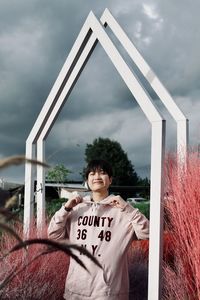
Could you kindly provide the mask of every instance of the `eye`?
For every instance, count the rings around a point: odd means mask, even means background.
[[[103,170],[102,169],[100,173],[104,175],[107,173]]]
[[[94,175],[94,172],[90,172],[89,175],[92,176]]]

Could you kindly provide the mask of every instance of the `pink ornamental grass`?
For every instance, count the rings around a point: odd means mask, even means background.
[[[173,300],[171,299],[181,300],[186,299],[195,300],[200,299],[200,159],[198,153],[194,152],[188,153],[186,167],[178,165],[175,156],[170,155],[166,163],[166,190],[168,193],[167,199],[165,203],[165,207],[167,215],[169,229],[171,234],[171,240],[174,257],[173,263],[164,265],[164,288],[165,294],[164,299]]]
[[[14,270],[16,275],[0,292],[0,299],[18,299],[22,300],[43,299],[45,300],[50,299],[63,299],[64,285],[69,263],[69,259],[65,254],[60,251],[58,251],[48,254],[43,255],[33,261],[31,264],[24,268],[24,266],[28,264],[46,248],[41,245],[30,245],[27,251],[21,250],[15,252],[9,255],[4,259],[0,261],[0,279],[1,281]],[[16,244],[16,240],[11,235],[3,234],[0,248],[1,255],[11,249]],[[36,238],[35,228],[31,234],[31,238]],[[19,227],[18,230],[19,236],[21,231]]]

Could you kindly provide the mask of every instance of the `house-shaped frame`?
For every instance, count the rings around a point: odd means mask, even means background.
[[[140,70],[177,122],[177,133],[178,137],[177,144],[182,149],[187,149],[187,142],[188,122],[171,97],[148,65],[139,53],[107,9],[106,9],[101,18],[103,27],[91,11],[88,16],[76,40],[40,113],[32,129],[26,142],[26,158],[37,158],[38,160],[45,161],[45,141],[58,115],[80,75],[95,47],[98,41],[100,43],[120,75],[138,103],[147,118],[151,124],[151,192],[150,199],[151,203],[150,208],[150,243],[149,266],[149,287],[148,298],[154,300],[160,298],[160,280],[162,256],[162,205],[161,201],[162,197],[163,181],[163,163],[165,147],[165,121],[140,83],[123,59],[106,32],[103,26],[109,26]],[[26,163],[25,174],[25,196],[24,219],[24,232],[25,236],[29,235],[31,225],[33,216],[33,200],[34,192],[33,188],[34,178],[34,166]],[[39,192],[37,195],[37,223],[38,231],[41,232],[45,224],[45,172],[43,168],[39,166],[37,168],[37,189]]]

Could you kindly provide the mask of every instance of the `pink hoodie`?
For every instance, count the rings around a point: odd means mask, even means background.
[[[149,234],[149,222],[138,210],[127,204],[123,210],[119,208],[112,207],[108,205],[109,197],[97,203],[91,201],[90,196],[83,197],[83,202],[74,207],[71,212],[67,212],[63,207],[55,213],[49,225],[48,232],[49,238],[60,240],[68,238],[70,242],[78,244],[90,251],[100,262],[102,269],[95,265],[91,260],[81,253],[76,253],[86,266],[89,272],[85,270],[72,259],[70,259],[70,264],[68,274],[66,280],[64,298],[70,300],[82,300],[86,299],[109,300],[129,300],[129,284],[128,269],[127,250],[135,234],[138,239],[147,239]]]

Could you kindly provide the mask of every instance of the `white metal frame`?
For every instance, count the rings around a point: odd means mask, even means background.
[[[168,111],[177,123],[177,150],[179,165],[185,164],[188,144],[188,140],[189,122],[159,79],[147,63],[131,41],[107,8],[105,10],[100,20],[105,27],[109,26],[109,27],[120,42],[131,58],[142,74],[151,86]],[[150,234],[149,257],[149,274],[148,279],[149,295],[149,299],[158,299],[161,292],[161,283],[156,285],[160,280],[160,276],[162,265],[162,224],[158,224],[163,221],[162,203],[155,198],[155,188],[151,185],[155,183],[151,181],[150,210]],[[151,172],[159,171],[159,166],[156,166],[157,156],[151,158]],[[157,213],[160,218],[156,219],[156,213]],[[153,136],[152,138],[152,148],[153,146]],[[162,190],[158,193],[162,194]],[[160,207],[159,212],[158,207]]]
[[[161,203],[163,184],[162,180],[163,164],[165,145],[165,121],[155,106],[146,92],[123,59],[104,29],[92,12],[90,12],[76,40],[40,113],[32,129],[26,142],[26,158],[36,158],[43,161],[45,160],[45,153],[44,149],[45,141],[59,113],[63,106],[94,49],[97,42],[101,44],[110,59],[136,100],[151,124],[152,133],[151,146],[151,203],[150,244],[149,267],[149,300],[155,300],[160,298],[160,279],[162,255],[162,203]],[[179,130],[179,134],[182,145],[186,146],[187,142],[187,133],[183,134],[187,126],[184,122],[184,117],[174,103],[172,99],[163,87],[157,78],[146,63],[114,19],[106,8],[102,16],[101,21],[104,25],[108,24],[133,60],[165,104],[169,111],[175,109],[177,113],[173,114],[176,120],[177,114],[181,119],[181,123],[185,126],[178,126]],[[24,233],[26,237],[29,235],[33,217],[33,200],[34,166],[26,164],[25,173],[25,199],[24,222]],[[37,225],[39,233],[43,230],[45,223],[45,172],[43,168],[38,166],[36,171],[37,175],[37,216]],[[170,102],[170,110],[168,107],[168,102]]]

